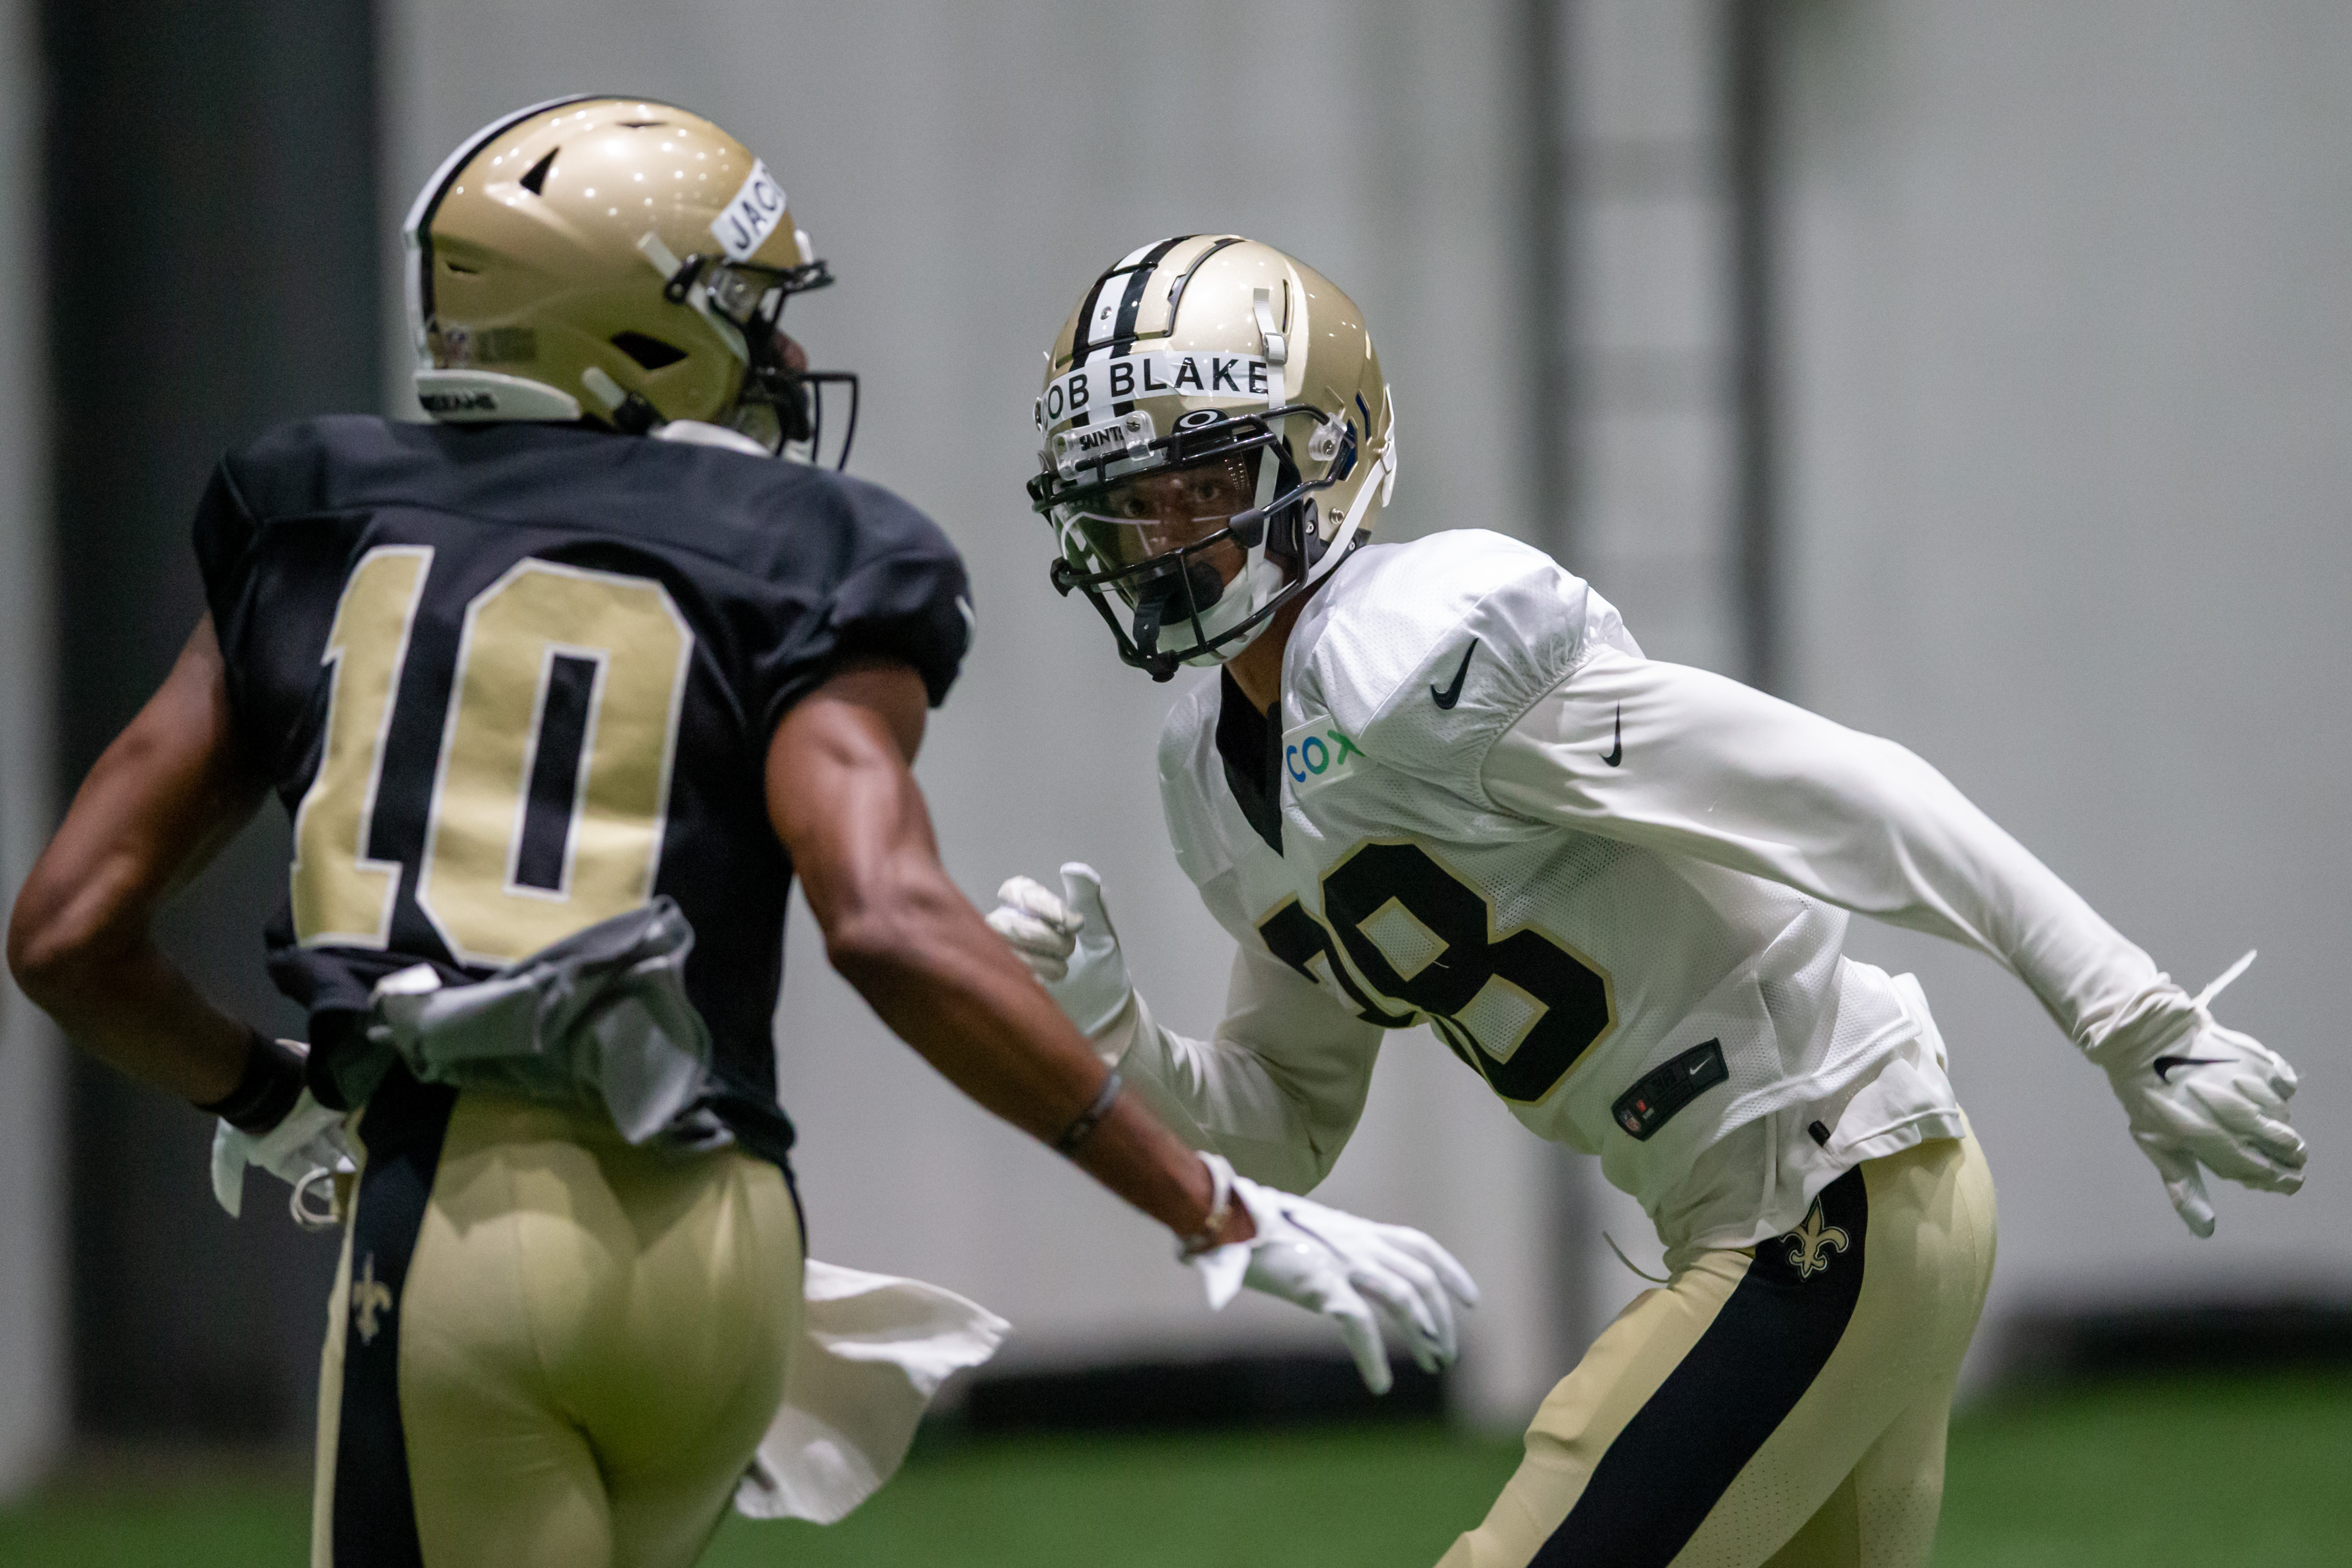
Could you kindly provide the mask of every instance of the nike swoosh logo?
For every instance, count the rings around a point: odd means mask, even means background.
[[[1622,703],[1618,708],[1615,721],[1614,743],[1613,750],[1602,759],[1605,764],[1613,768],[1621,765],[1623,753],[1622,740]]]
[[[2161,1056],[2154,1059],[2151,1065],[2159,1080],[2168,1084],[2170,1071],[2179,1068],[2210,1065],[2226,1065],[2227,1058],[2197,1058],[2169,1056]]]
[[[1430,689],[1433,700],[1441,710],[1450,710],[1454,707],[1462,692],[1469,664],[1477,646],[1478,639],[1474,637],[1465,655],[1450,687],[1442,690],[1433,684]]]

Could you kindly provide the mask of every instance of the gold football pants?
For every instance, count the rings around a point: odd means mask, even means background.
[[[1973,1137],[1933,1141],[1853,1169],[1825,1189],[1800,1230],[1746,1249],[1702,1251],[1627,1307],[1543,1404],[1526,1435],[1526,1457],[1483,1523],[1456,1541],[1440,1568],[1910,1568],[1927,1562],[1940,1504],[1948,1416],[1954,1383],[1983,1304],[1995,1254],[1995,1196],[1982,1152]]]
[[[628,1146],[604,1119],[494,1094],[420,1086],[397,1069],[361,1116],[357,1134],[366,1149],[331,1304],[322,1366],[312,1552],[314,1568],[643,1568],[689,1564],[702,1552],[777,1407],[800,1318],[800,1232],[793,1198],[778,1167],[732,1149],[692,1155]]]

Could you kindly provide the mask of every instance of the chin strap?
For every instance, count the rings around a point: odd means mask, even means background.
[[[1165,594],[1145,594],[1136,606],[1132,635],[1137,653],[1148,659],[1157,655],[1157,647],[1166,599]]]
[[[1261,287],[1253,289],[1253,315],[1262,337],[1265,358],[1271,370],[1279,372],[1286,366],[1287,355],[1286,335],[1277,328],[1270,288]],[[1276,374],[1269,376],[1268,408],[1280,408],[1285,403],[1284,376]]]

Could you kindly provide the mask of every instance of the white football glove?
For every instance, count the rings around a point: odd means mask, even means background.
[[[1212,1310],[1221,1310],[1245,1286],[1295,1303],[1334,1321],[1365,1383],[1376,1394],[1387,1393],[1393,1380],[1372,1302],[1402,1336],[1416,1364],[1432,1373],[1455,1360],[1458,1351],[1454,1303],[1475,1307],[1479,1294],[1472,1278],[1445,1249],[1418,1229],[1372,1222],[1239,1177],[1220,1156],[1202,1154],[1219,1182],[1249,1214],[1257,1232],[1253,1237],[1192,1256],[1188,1260],[1202,1273]]]
[[[984,918],[1020,956],[1076,1027],[1090,1038],[1110,1025],[1127,1005],[1133,992],[1116,932],[1104,903],[1101,878],[1090,866],[1074,861],[1060,868],[1064,891],[1059,897],[1032,879],[1015,875],[999,889],[1000,906]]]
[[[2283,1058],[2243,1033],[2220,1026],[2208,1009],[2211,1000],[2253,962],[2251,951],[2183,1008],[2163,1008],[2117,1030],[2088,1053],[2105,1071],[2126,1112],[2132,1135],[2158,1171],[2172,1204],[2188,1227],[2200,1237],[2211,1236],[2216,1222],[2200,1168],[2249,1187],[2290,1194],[2302,1186],[2306,1145],[2288,1122],[2286,1101],[2297,1088],[2297,1075]]]
[[[305,1206],[305,1193],[321,1180],[355,1172],[357,1165],[344,1131],[345,1114],[320,1105],[305,1087],[286,1116],[269,1131],[258,1135],[239,1131],[226,1121],[217,1121],[212,1153],[212,1180],[216,1201],[233,1217],[239,1217],[246,1168],[257,1165],[290,1184],[289,1209],[297,1222],[310,1229],[335,1223],[332,1215]]]

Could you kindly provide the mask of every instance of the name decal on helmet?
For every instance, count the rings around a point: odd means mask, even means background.
[[[469,390],[455,392],[427,392],[420,394],[419,404],[426,412],[436,415],[468,413],[496,413],[499,408],[495,394],[486,390]]]
[[[751,258],[782,220],[787,209],[786,194],[760,160],[755,160],[750,175],[709,228],[730,261],[741,262]]]
[[[1039,430],[1046,430],[1077,416],[1108,408],[1110,404],[1159,395],[1230,396],[1263,401],[1269,392],[1269,364],[1263,356],[1167,351],[1157,351],[1115,358],[1075,368],[1051,382],[1035,404],[1034,416]]]

